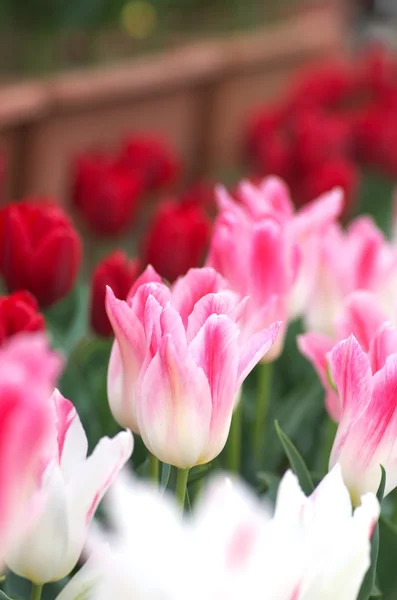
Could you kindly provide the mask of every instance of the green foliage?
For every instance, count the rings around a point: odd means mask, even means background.
[[[292,469],[298,478],[301,487],[306,495],[310,495],[314,489],[312,479],[305,463],[294,445],[285,433],[281,429],[277,421],[275,423],[275,427],[277,434],[287,456]]]

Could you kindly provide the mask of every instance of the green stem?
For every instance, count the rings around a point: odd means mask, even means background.
[[[189,472],[189,468],[185,469],[178,469],[177,472],[175,495],[176,498],[179,502],[183,510],[184,507],[188,477]]]
[[[40,600],[42,595],[43,585],[44,584],[36,584],[32,582],[30,600]]]
[[[336,433],[337,428],[337,424],[327,415],[326,420],[324,424],[322,447],[320,451],[320,460],[319,469],[320,473],[326,473],[328,472],[330,456]]]
[[[260,460],[263,447],[269,403],[271,385],[272,369],[272,363],[260,363],[257,368],[257,387],[256,410],[255,418],[253,426],[253,457],[256,464]]]
[[[229,471],[236,473],[240,473],[241,463],[241,448],[242,426],[242,410],[241,401],[240,401],[232,416],[231,425],[226,447],[227,461],[227,467]]]
[[[158,484],[159,480],[159,471],[160,473],[159,464],[159,459],[155,456],[153,454],[149,454],[149,476],[152,481],[157,484]]]

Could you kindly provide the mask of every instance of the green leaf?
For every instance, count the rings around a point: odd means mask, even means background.
[[[358,600],[367,600],[374,595],[374,590],[376,594],[377,587],[376,580],[379,549],[379,521],[375,527],[371,541],[371,565],[365,576],[359,593]],[[378,488],[377,495],[380,505],[383,500],[386,482],[386,473],[384,467],[380,464],[381,474],[381,480]]]
[[[0,599],[8,600],[12,600],[4,591],[0,590]]]
[[[384,497],[384,496],[386,481],[386,473],[384,468],[381,464],[380,466],[381,472],[381,480],[378,489],[377,494],[376,494],[379,502],[381,505]]]
[[[396,525],[381,515],[379,522],[379,538],[380,538],[377,568],[377,577],[379,581],[379,586],[382,591],[384,600],[397,600],[397,571],[396,567],[397,547],[397,529]]]
[[[170,465],[166,463],[162,463],[161,478],[161,482],[160,484],[162,489],[165,490],[167,487],[169,481],[171,470],[171,465]]]
[[[275,428],[280,441],[288,458],[292,469],[298,478],[301,488],[306,495],[310,495],[314,489],[313,483],[309,472],[303,459],[294,445],[280,427],[277,421],[275,421]]]

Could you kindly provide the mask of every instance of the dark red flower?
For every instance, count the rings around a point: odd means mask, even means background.
[[[355,69],[353,65],[347,62],[334,60],[312,66],[299,72],[291,87],[289,95],[291,106],[294,110],[303,108],[320,107],[328,110],[338,108],[344,105],[348,100],[350,96],[356,92],[358,83],[355,73]]]
[[[138,259],[129,260],[125,253],[120,250],[116,250],[100,262],[93,271],[91,282],[91,325],[93,330],[98,334],[105,337],[113,335],[112,327],[107,316],[105,306],[106,290],[106,286],[110,286],[118,299],[125,300],[140,271],[140,265]]]
[[[295,168],[306,173],[315,168],[319,165],[332,158],[339,157],[348,156],[352,145],[352,129],[351,120],[339,114],[325,113],[321,111],[312,110],[310,111],[302,111],[296,115],[294,126],[294,135],[293,139]]]
[[[307,174],[306,178],[300,182],[299,188],[296,192],[295,197],[299,204],[304,204],[313,200],[336,187],[341,187],[344,191],[345,196],[344,217],[349,214],[354,203],[360,179],[359,172],[354,163],[343,158],[335,158],[326,162]]]
[[[175,181],[180,171],[180,164],[175,154],[165,141],[157,137],[147,135],[137,136],[129,136],[125,141],[121,149],[119,160],[119,164],[133,172],[138,172],[143,179],[145,190],[152,191],[167,186]]]
[[[128,228],[139,204],[144,189],[143,180],[139,172],[128,169],[103,154],[91,153],[79,157],[76,161],[74,167],[74,183],[73,202],[93,232],[103,236],[111,236],[119,234]]]
[[[171,201],[163,201],[158,207],[143,245],[143,255],[144,263],[151,264],[160,275],[171,282],[191,268],[200,266],[208,244],[211,227],[210,222],[202,206],[192,203],[178,203]]]
[[[47,199],[31,198],[22,202],[9,204],[0,210],[0,271],[9,292],[25,289],[33,294],[41,307],[50,306],[65,296],[73,288],[80,265],[82,256],[81,241],[71,221],[60,207]]]
[[[7,339],[16,334],[22,332],[32,332],[44,330],[45,324],[43,315],[38,312],[38,307],[37,302],[33,296],[27,291],[19,291],[7,296],[0,296],[0,344],[3,344]]]
[[[200,205],[210,214],[215,214],[217,210],[215,192],[216,185],[214,182],[204,181],[198,181],[184,190],[184,191],[180,197],[180,202],[182,203]]]

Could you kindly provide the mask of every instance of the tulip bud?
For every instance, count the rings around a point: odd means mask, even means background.
[[[143,262],[153,265],[160,275],[172,283],[177,277],[184,274],[191,268],[201,265],[208,244],[210,233],[210,222],[203,208],[195,203],[178,204],[171,201],[163,201],[158,207],[143,246]]]
[[[28,292],[23,291],[13,293],[9,296],[0,296],[0,344],[4,343],[6,339],[20,332],[31,332],[40,331],[45,329],[45,324],[44,317],[38,311],[38,307],[36,299]]]
[[[103,236],[110,236],[117,235],[128,229],[135,214],[144,190],[143,180],[138,170],[129,170],[106,156],[99,154],[86,154],[76,160],[74,172],[74,183],[73,202],[76,207],[94,233]]]
[[[44,458],[44,467],[38,481],[36,491],[42,502],[41,510],[32,527],[26,530],[9,549],[6,556],[6,563],[15,573],[29,579],[37,585],[61,579],[69,574],[76,564],[82,551],[89,526],[100,501],[119,471],[131,455],[133,444],[132,434],[128,431],[120,433],[112,439],[102,438],[92,454],[87,458],[87,439],[79,418],[73,405],[56,390],[50,399],[49,405],[56,415],[52,432],[52,444]]]
[[[174,182],[180,170],[180,166],[179,161],[165,141],[159,138],[153,136],[135,135],[127,138],[122,146],[119,159],[119,163],[124,167],[134,172],[139,172],[142,178],[145,190],[152,191],[166,186]]]
[[[70,292],[75,282],[81,261],[82,250],[80,238],[65,212],[57,204],[33,200],[9,204],[0,210],[0,270],[9,292],[25,289],[33,294],[41,307],[49,307]]]
[[[106,291],[106,286],[111,287],[118,298],[125,300],[130,290],[138,275],[140,269],[140,265],[137,259],[130,261],[126,255],[120,250],[116,250],[97,265],[92,275],[91,284],[91,325],[94,331],[99,335],[106,337],[113,335],[113,331],[106,313],[105,305]]]

